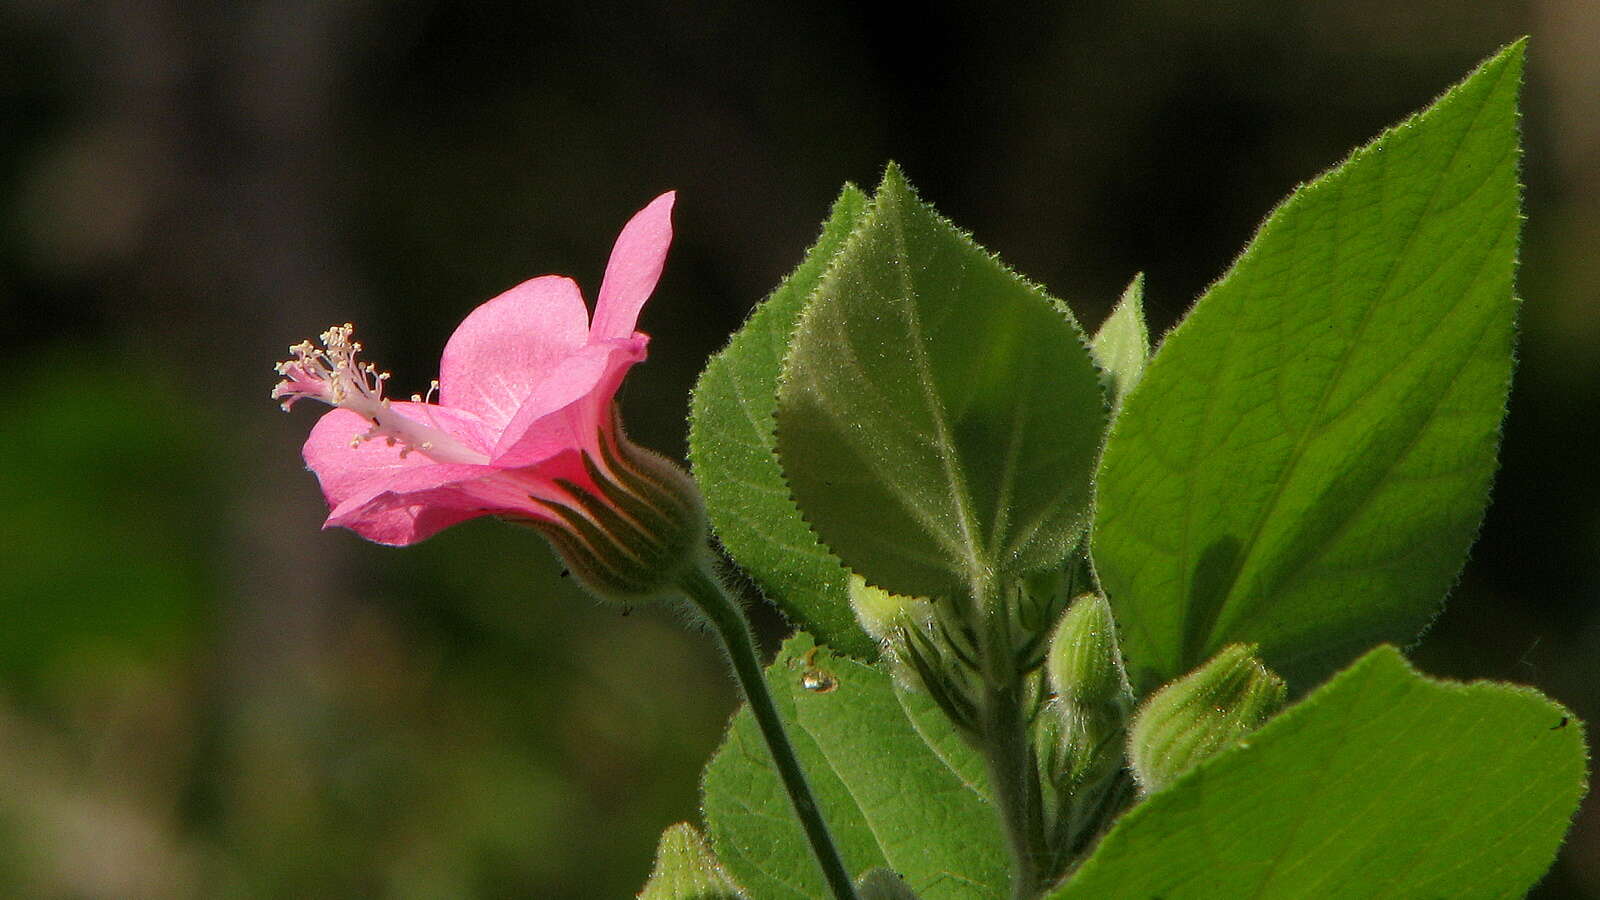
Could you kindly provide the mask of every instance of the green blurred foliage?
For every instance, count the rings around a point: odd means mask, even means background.
[[[192,407],[171,403],[165,396],[177,386],[161,384],[168,373],[134,359],[118,360],[93,348],[52,346],[37,348],[7,380],[13,400],[8,415],[8,439],[0,443],[0,539],[7,552],[0,559],[0,620],[0,675],[13,687],[36,692],[59,664],[115,667],[184,655],[205,634],[214,598],[212,545],[199,537],[216,532],[218,512],[205,501],[224,488],[218,473],[206,466],[206,424]]]

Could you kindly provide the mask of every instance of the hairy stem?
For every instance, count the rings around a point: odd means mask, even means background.
[[[1044,820],[1042,790],[1024,702],[1025,698],[1024,675],[1017,667],[1012,646],[1009,616],[998,613],[997,597],[987,596],[994,588],[990,583],[974,584],[974,597],[979,617],[987,619],[982,646],[984,686],[981,703],[978,745],[983,753],[1012,862],[1012,900],[1030,900],[1040,895],[1051,879],[1051,856]]]
[[[701,566],[694,566],[679,579],[679,587],[705,616],[721,640],[737,680],[766,743],[817,861],[836,900],[857,900],[855,889],[788,738],[764,677],[753,637],[743,611],[724,589],[718,579]]]

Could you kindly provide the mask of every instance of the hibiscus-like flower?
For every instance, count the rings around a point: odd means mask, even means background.
[[[648,337],[634,330],[639,312],[658,281],[672,235],[673,192],[657,197],[622,228],[609,261],[591,321],[580,289],[569,277],[550,275],[533,278],[478,306],[457,328],[444,348],[439,375],[428,395],[397,402],[382,396],[388,374],[357,358],[363,347],[352,340],[353,325],[333,326],[321,335],[321,347],[306,341],[289,349],[294,357],[275,366],[283,379],[271,393],[287,409],[304,397],[335,406],[317,422],[303,448],[304,461],[317,476],[331,510],[324,527],[346,527],[379,544],[410,545],[468,518],[492,514],[539,527],[583,581],[603,596],[632,599],[659,593],[694,559],[704,543],[704,519],[696,489],[679,467],[627,440],[616,416],[614,396],[628,369],[645,358]]]

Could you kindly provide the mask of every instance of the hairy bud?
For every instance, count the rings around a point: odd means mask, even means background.
[[[1158,791],[1202,761],[1239,742],[1283,706],[1287,685],[1256,658],[1256,645],[1230,644],[1203,666],[1155,693],[1137,713],[1129,737],[1129,756],[1136,779],[1145,793]]]
[[[1061,619],[1052,638],[1046,662],[1046,671],[1056,698],[1050,707],[1055,718],[1057,751],[1053,756],[1056,778],[1072,785],[1097,780],[1117,769],[1132,696],[1122,662],[1112,612],[1104,597],[1087,593],[1074,600]]]

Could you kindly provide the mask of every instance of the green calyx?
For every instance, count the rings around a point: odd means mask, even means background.
[[[665,830],[660,838],[655,866],[648,881],[638,896],[638,900],[745,900],[746,896],[724,870],[702,835],[689,823],[680,823]]]
[[[645,602],[676,591],[679,576],[697,563],[705,548],[706,518],[698,489],[687,474],[670,460],[626,440],[618,427],[614,438],[602,440],[599,460],[585,452],[583,462],[589,485],[561,478],[556,482],[570,497],[569,502],[539,501],[554,515],[554,520],[529,522],[547,536],[567,567],[589,591],[601,598],[629,603]]]
[[[1233,644],[1225,648],[1205,665],[1156,692],[1137,713],[1130,732],[1128,754],[1135,777],[1144,793],[1158,791],[1204,760],[1240,742],[1282,707],[1286,694],[1286,683],[1257,659],[1255,645]]]

